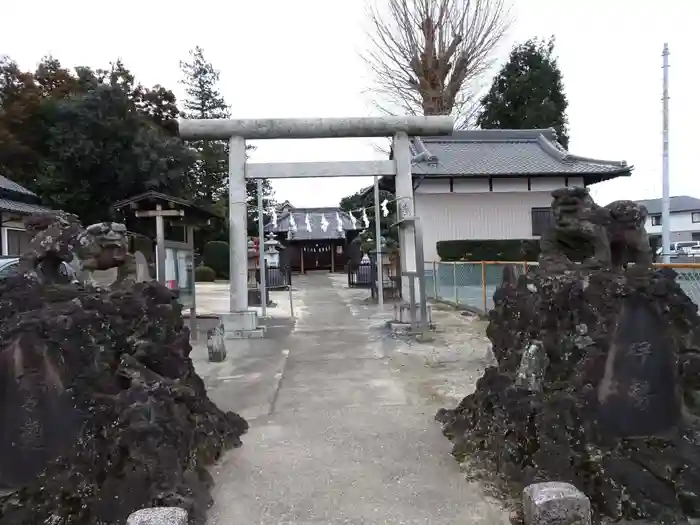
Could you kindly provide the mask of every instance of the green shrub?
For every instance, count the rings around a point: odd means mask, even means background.
[[[537,261],[540,252],[539,239],[480,240],[479,240],[454,240],[437,242],[437,252],[441,261]]]
[[[212,269],[218,278],[227,279],[229,278],[229,244],[223,241],[211,241],[206,243],[203,250],[202,264]]]
[[[215,271],[211,268],[207,266],[200,265],[195,268],[195,282],[211,282],[215,281],[216,275]]]

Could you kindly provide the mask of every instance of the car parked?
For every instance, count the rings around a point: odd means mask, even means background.
[[[670,248],[669,255],[672,257],[676,257],[687,256],[691,254],[691,251],[694,254],[700,254],[700,241],[678,241],[670,243]],[[663,247],[659,247],[656,252],[659,257],[663,255]]]
[[[0,256],[0,279],[5,279],[11,275],[19,271],[20,265],[20,259],[16,256]],[[78,280],[75,272],[71,266],[67,263],[63,262],[61,265],[61,271],[64,275],[71,276],[71,280],[75,282]]]
[[[700,244],[697,245],[693,246],[692,246],[686,249],[685,255],[689,257],[700,257]]]
[[[0,259],[0,279],[4,279],[11,275],[19,269],[19,258],[12,256],[2,256]]]

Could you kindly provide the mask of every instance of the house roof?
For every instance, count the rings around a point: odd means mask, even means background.
[[[278,219],[276,228],[271,222],[265,226],[265,232],[284,233],[291,230],[291,216],[296,224],[296,232],[292,231],[292,240],[334,239],[344,237],[346,231],[362,230],[358,216],[356,219],[356,225],[354,226],[349,214],[337,208],[296,208],[284,212]],[[338,230],[336,213],[341,217],[343,232]],[[328,224],[325,231],[323,231],[322,222],[324,217]],[[310,231],[306,230],[306,218],[308,214]]]
[[[14,213],[21,215],[30,215],[34,213],[43,213],[52,211],[52,210],[39,204],[40,200],[36,194],[11,180],[1,175],[0,176],[0,211]]]
[[[43,213],[51,211],[50,209],[43,206],[0,198],[0,211],[15,213],[22,215],[30,215],[36,213]]]
[[[0,176],[0,189],[4,190],[8,192],[17,193],[30,196],[36,196],[36,194],[27,189],[20,185],[12,181],[1,175]]]
[[[289,208],[294,209],[295,207],[287,200],[286,199],[283,203],[277,204],[276,209],[279,211],[284,209],[285,208]]]
[[[689,196],[672,196],[670,199],[670,213],[678,213],[696,211],[700,211],[700,199]],[[654,215],[662,213],[662,198],[653,199],[636,201],[637,203],[646,207],[649,214]]]
[[[207,221],[208,219],[218,217],[217,214],[206,208],[195,205],[186,200],[154,191],[150,191],[119,201],[111,206],[116,210],[120,210],[128,207],[128,208],[136,210],[141,202],[150,206],[156,203],[165,203],[172,208],[182,207],[187,209],[191,212],[185,216],[185,220],[192,218],[198,221]]]
[[[508,176],[517,175],[526,176],[569,175],[597,178],[596,182],[630,174],[632,167],[623,161],[610,161],[588,158],[569,153],[558,143],[554,129],[509,130],[487,129],[454,132],[451,136],[413,138],[411,147],[414,157],[413,174],[427,177]]]

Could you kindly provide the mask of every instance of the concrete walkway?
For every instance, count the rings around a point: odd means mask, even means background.
[[[294,306],[296,321],[293,325],[284,317],[268,319],[268,337],[264,340],[231,342],[228,362],[216,365],[207,363],[203,347],[195,347],[192,359],[207,383],[211,396],[222,408],[238,411],[251,420],[251,429],[244,439],[244,446],[228,454],[212,470],[216,484],[214,491],[215,504],[209,515],[209,525],[334,524],[390,525],[508,524],[507,511],[485,496],[479,484],[467,482],[449,453],[450,445],[433,419],[438,405],[412,388],[409,379],[415,375],[400,372],[392,359],[404,344],[380,329],[387,314],[361,302],[368,292],[348,290],[344,275],[321,274],[295,278]]]

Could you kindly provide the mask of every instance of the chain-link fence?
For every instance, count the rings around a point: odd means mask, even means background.
[[[482,262],[427,262],[425,268],[427,296],[431,298],[441,299],[471,308],[485,313],[493,307],[493,294],[502,281],[503,267],[507,265],[512,266],[517,276],[538,263],[518,262],[499,262],[486,261]],[[678,274],[677,280],[686,293],[696,304],[700,305],[700,264],[658,264],[657,267],[666,267],[673,268]]]

